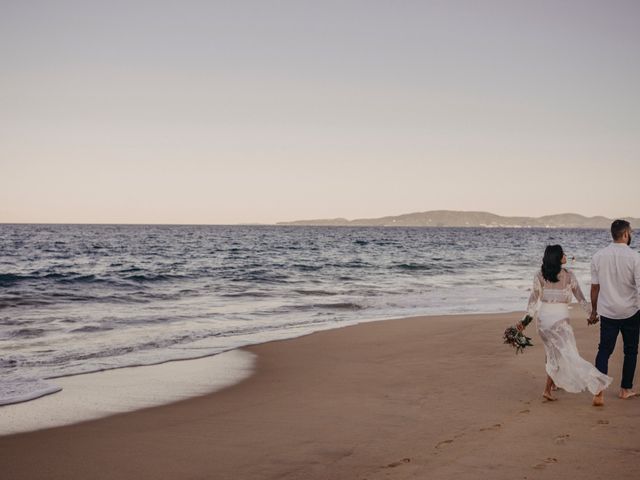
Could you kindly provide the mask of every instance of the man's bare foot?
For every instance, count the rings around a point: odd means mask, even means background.
[[[542,395],[545,400],[550,401],[555,401],[558,399],[555,397],[553,397],[550,391],[544,391]]]
[[[623,399],[627,399],[638,396],[638,393],[635,392],[630,389],[621,389],[619,394],[619,398]]]
[[[592,405],[598,407],[604,406],[604,401],[603,392],[600,392],[596,395],[594,395]]]

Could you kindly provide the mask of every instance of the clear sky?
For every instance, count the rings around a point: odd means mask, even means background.
[[[373,217],[438,209],[490,211],[497,214],[538,216],[555,213],[640,217],[640,1],[516,1],[237,1],[48,1],[0,0],[0,222],[216,223],[271,222],[308,218]]]

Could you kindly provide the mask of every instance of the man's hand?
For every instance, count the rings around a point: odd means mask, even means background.
[[[588,323],[588,325],[593,325],[598,323],[599,322],[599,318],[596,311],[593,311],[587,321]]]

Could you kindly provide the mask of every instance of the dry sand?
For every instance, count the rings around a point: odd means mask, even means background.
[[[558,402],[542,402],[544,350],[530,326],[536,345],[521,356],[500,342],[503,329],[519,318],[520,314],[421,317],[368,323],[247,348],[257,355],[257,372],[250,378],[219,392],[166,405],[68,426],[0,438],[0,477],[4,479],[237,479],[511,479],[574,478],[586,479],[640,478],[640,399],[617,400],[621,363],[620,344],[609,365],[615,383],[606,394],[604,408],[591,407],[591,395],[558,392]],[[598,327],[587,327],[581,312],[574,307],[574,326],[581,354],[591,361],[596,354]]]

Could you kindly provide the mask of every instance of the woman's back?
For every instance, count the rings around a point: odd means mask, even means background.
[[[578,294],[575,294],[579,301],[584,301],[584,298],[579,290],[579,287],[575,275],[571,272],[563,268],[559,273],[557,282],[552,282],[544,279],[541,271],[537,273],[538,279],[542,287],[542,292],[541,301],[547,303],[571,303],[574,294],[578,289],[579,295],[583,298],[578,298]]]

